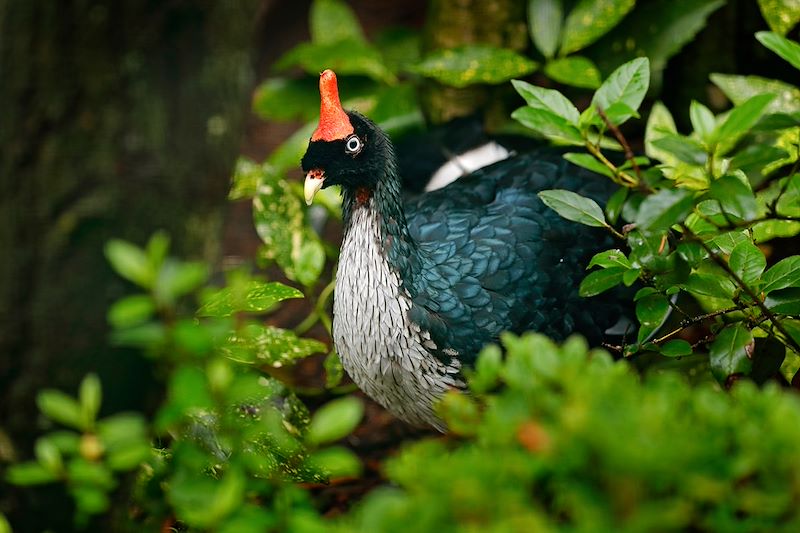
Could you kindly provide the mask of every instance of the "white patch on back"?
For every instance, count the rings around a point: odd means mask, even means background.
[[[428,352],[436,347],[429,334],[407,317],[412,304],[409,294],[401,285],[400,277],[389,265],[382,252],[379,215],[370,208],[371,198],[367,205],[355,207],[341,249],[335,287],[333,332],[334,342],[345,369],[357,385],[366,393],[398,417],[412,424],[430,424],[444,432],[444,423],[434,414],[433,403],[451,388],[465,386],[458,378],[460,363],[455,357],[447,366]]]
[[[492,141],[456,156],[447,162],[436,171],[426,186],[424,191],[428,192],[442,188],[463,176],[489,165],[508,158],[512,154],[506,148],[496,142]]]

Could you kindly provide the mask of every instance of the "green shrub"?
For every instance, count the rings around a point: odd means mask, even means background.
[[[387,476],[395,485],[372,492],[340,526],[341,531],[794,531],[800,528],[800,470],[796,448],[800,438],[800,399],[771,385],[760,390],[748,381],[737,384],[729,394],[710,384],[694,388],[674,372],[655,374],[642,381],[626,362],[614,362],[606,351],[588,351],[584,341],[574,336],[559,347],[536,333],[503,337],[506,359],[501,364],[496,347],[487,348],[481,356],[476,374],[470,379],[475,396],[453,393],[440,406],[449,426],[460,430],[460,438],[423,440],[408,447],[386,465]],[[503,384],[500,392],[483,393],[487,386]]]

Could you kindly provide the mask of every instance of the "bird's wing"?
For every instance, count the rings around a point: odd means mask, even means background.
[[[422,263],[408,285],[414,302],[411,318],[429,331],[437,345],[455,350],[465,363],[469,363],[483,345],[497,339],[500,332],[507,330],[519,332],[533,329],[561,339],[576,330],[596,341],[615,320],[606,308],[595,316],[591,313],[605,306],[604,301],[588,302],[578,296],[577,289],[591,255],[611,245],[601,231],[564,220],[542,203],[536,194],[545,189],[566,188],[602,201],[607,198],[612,188],[608,182],[566,163],[558,152],[544,150],[500,162],[464,178],[441,190],[425,195],[407,207],[409,228],[422,253]]]

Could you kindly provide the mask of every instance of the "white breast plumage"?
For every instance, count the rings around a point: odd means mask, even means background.
[[[410,320],[408,314],[412,301],[407,291],[402,287],[399,275],[390,266],[383,255],[381,230],[377,213],[369,207],[370,200],[367,205],[355,208],[341,248],[334,298],[333,336],[335,345],[346,371],[360,388],[398,417],[412,424],[430,424],[444,431],[444,425],[434,412],[433,403],[452,387],[464,387],[458,376],[460,364],[456,358],[446,365],[427,351],[437,348],[429,333]]]

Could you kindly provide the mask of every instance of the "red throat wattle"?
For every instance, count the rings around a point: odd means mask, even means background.
[[[320,117],[318,126],[312,135],[311,141],[321,140],[326,141],[343,140],[355,131],[340,103],[336,75],[332,70],[328,69],[321,73],[319,82],[320,98]]]

